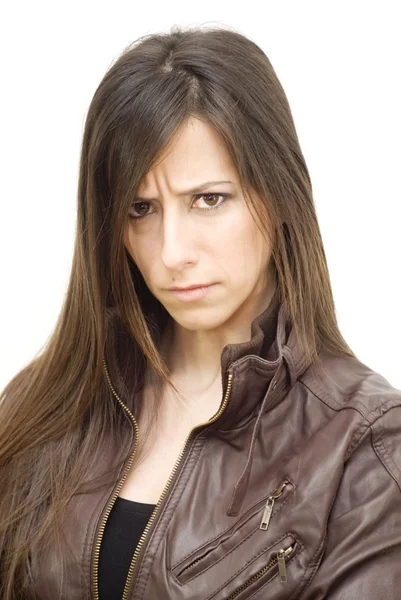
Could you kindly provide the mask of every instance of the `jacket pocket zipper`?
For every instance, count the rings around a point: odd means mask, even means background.
[[[267,530],[273,510],[274,505],[276,500],[284,493],[285,489],[291,483],[287,480],[284,480],[268,497],[266,501],[259,529]],[[182,576],[185,575],[185,580],[188,580],[197,575],[197,573],[190,575],[187,573],[195,566],[202,561],[211,562],[211,555],[215,553],[216,547],[210,551],[206,549],[201,555],[183,567],[177,572],[175,567],[173,570],[176,571],[176,576],[182,583]],[[247,521],[245,521],[233,532],[233,536],[244,525],[245,525]],[[255,507],[249,510],[249,514],[255,511]],[[246,514],[242,516],[241,520],[246,518]],[[213,562],[207,566],[212,566]],[[217,557],[215,563],[219,560]],[[256,510],[260,511],[260,507]]]
[[[294,549],[294,545],[290,545],[289,547],[285,549],[281,548],[269,562],[269,563],[251,577],[226,599],[229,600],[233,600],[241,593],[268,572],[276,564],[278,564],[279,574],[281,582],[286,583],[287,581],[287,573],[286,560],[291,553],[292,553]]]
[[[275,500],[281,496],[284,491],[284,489],[288,483],[286,480],[283,484],[279,487],[268,497],[263,514],[260,526],[260,529],[267,530],[270,520],[275,502]]]

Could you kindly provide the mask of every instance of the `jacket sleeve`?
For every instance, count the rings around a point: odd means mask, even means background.
[[[326,549],[314,576],[302,595],[302,600],[401,600],[401,405],[388,410],[368,426],[362,441],[346,464],[340,486],[327,525]]]

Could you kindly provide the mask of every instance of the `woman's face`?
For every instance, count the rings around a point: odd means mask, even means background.
[[[178,324],[189,330],[209,330],[222,326],[229,321],[253,318],[266,307],[269,294],[268,266],[272,249],[257,227],[248,209],[238,183],[238,177],[223,141],[211,126],[195,118],[187,122],[173,140],[161,161],[145,176],[138,189],[138,198],[133,199],[124,236],[125,245],[139,269],[149,289]],[[202,298],[185,301],[169,290],[172,286],[186,287],[213,284]],[[208,183],[197,194],[187,191],[205,183],[218,181],[223,183]]]

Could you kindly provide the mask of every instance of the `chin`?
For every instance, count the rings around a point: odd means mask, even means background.
[[[233,312],[225,310],[216,310],[216,307],[208,307],[194,306],[191,308],[183,309],[178,311],[176,310],[171,311],[167,309],[172,319],[180,326],[188,330],[193,331],[202,330],[206,331],[215,329],[225,324],[232,316]]]

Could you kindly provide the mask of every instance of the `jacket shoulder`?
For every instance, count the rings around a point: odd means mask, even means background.
[[[398,403],[387,403],[379,406],[379,415],[371,425],[371,439],[372,445],[377,456],[389,474],[397,484],[398,488],[401,494],[401,394],[398,399]]]
[[[401,491],[401,391],[390,384],[386,378],[359,360],[348,356],[336,356],[323,352],[320,363],[311,367],[301,379],[318,400],[330,406],[333,410],[334,414],[349,409],[355,417],[355,411],[360,415],[352,420],[354,430],[352,442],[349,448],[348,455],[349,457],[365,439],[364,445],[368,444],[387,471],[399,485]]]
[[[300,379],[318,399],[328,405],[336,411],[347,409],[352,409],[356,410],[371,423],[391,409],[401,405],[401,390],[396,388],[382,375],[358,359],[348,356],[336,356],[326,351],[321,351],[320,362],[309,367]]]
[[[342,600],[346,598],[362,598],[369,600],[385,599],[398,600],[401,583],[401,391],[392,386],[385,378],[362,363],[351,358],[331,358],[312,374],[307,374],[304,381],[318,401],[322,401],[333,409],[333,419],[344,417],[348,409],[351,438],[342,473],[327,523],[325,551],[318,569],[301,600],[312,598],[318,600]]]

